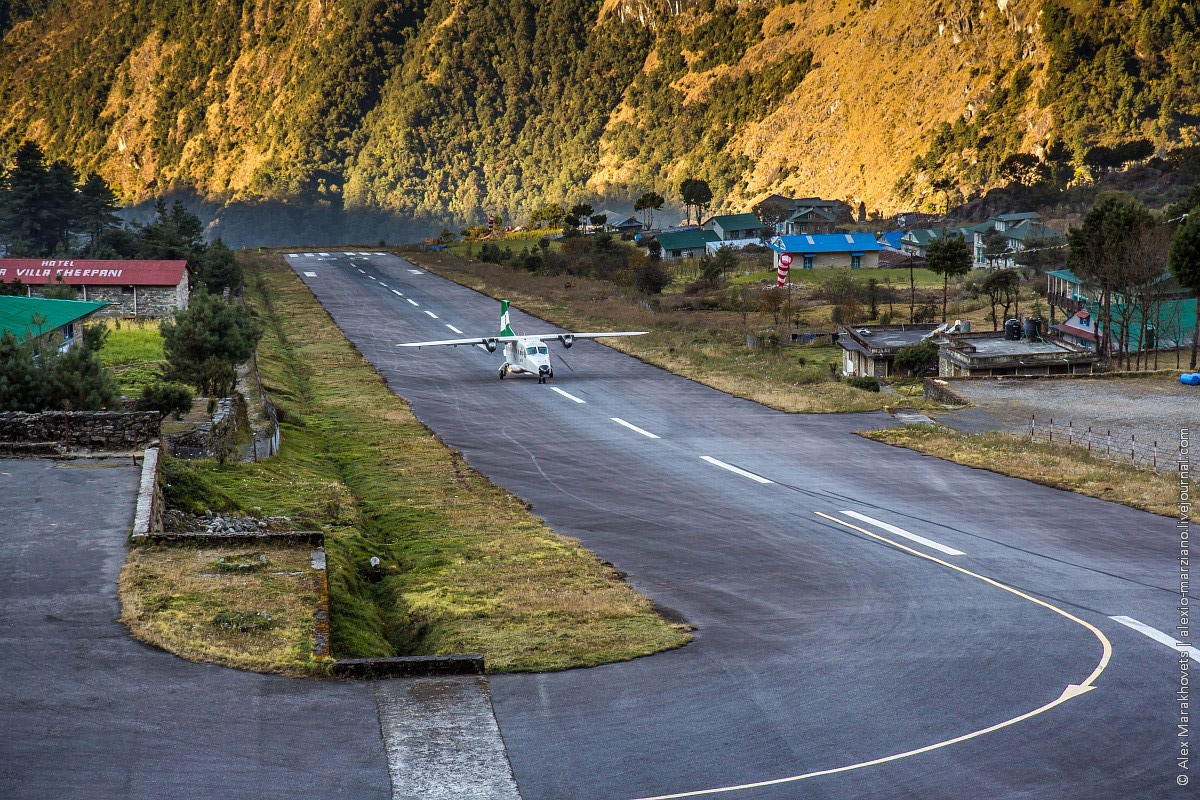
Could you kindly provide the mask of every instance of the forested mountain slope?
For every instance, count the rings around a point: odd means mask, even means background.
[[[286,239],[298,232],[369,239],[401,220],[424,226],[478,221],[483,210],[518,216],[540,202],[590,200],[599,207],[651,188],[671,198],[683,176],[709,180],[719,206],[736,207],[772,191],[850,198],[882,212],[962,201],[1005,182],[1063,184],[1085,180],[1116,163],[1200,147],[1200,8],[1180,0],[974,0],[913,3],[906,0],[604,0],[73,0],[23,0],[0,25],[0,157],[28,137],[83,171],[98,171],[132,201],[173,190],[202,197],[233,241]],[[251,212],[256,206],[272,212],[275,231]]]

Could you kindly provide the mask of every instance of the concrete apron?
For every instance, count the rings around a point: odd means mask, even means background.
[[[482,675],[377,680],[372,683],[392,784],[392,800],[521,800],[502,737],[494,715],[488,683]]]

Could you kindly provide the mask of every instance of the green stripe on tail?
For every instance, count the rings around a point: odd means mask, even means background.
[[[500,320],[501,326],[500,336],[515,336],[510,324],[509,313],[509,301],[505,300],[501,300],[501,316]]]

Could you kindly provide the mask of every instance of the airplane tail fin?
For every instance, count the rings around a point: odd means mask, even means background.
[[[509,315],[509,301],[505,300],[501,300],[501,312],[500,321],[501,327],[500,336],[514,336],[515,334],[511,327]]]

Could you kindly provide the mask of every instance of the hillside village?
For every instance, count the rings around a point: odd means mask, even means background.
[[[1142,254],[1159,262],[1159,272],[1146,281],[1144,268],[1126,276],[1128,286],[1111,286],[1107,297],[1093,281],[1078,276],[1066,265],[1069,259],[1068,231],[1047,225],[1036,210],[1001,213],[971,224],[927,214],[901,214],[888,221],[866,219],[843,201],[770,195],[741,213],[704,213],[704,189],[697,199],[684,197],[688,215],[671,225],[660,195],[640,198],[631,211],[608,207],[597,214],[585,203],[565,210],[550,204],[535,215],[539,224],[561,222],[564,231],[550,234],[554,239],[607,234],[639,249],[677,275],[700,274],[720,260],[722,278],[741,269],[749,276],[768,262],[773,278],[759,281],[762,292],[774,287],[809,298],[817,284],[802,277],[807,272],[827,280],[840,269],[854,275],[855,284],[872,288],[869,315],[855,302],[833,307],[828,325],[788,317],[776,335],[782,343],[810,342],[820,337],[841,347],[840,371],[846,378],[903,379],[932,374],[948,377],[985,377],[1092,374],[1114,360],[1129,367],[1183,361],[1196,335],[1196,294],[1176,282],[1167,266],[1165,249]],[[909,304],[908,315],[875,312],[885,294],[891,304],[902,292],[869,275],[931,270],[944,279],[947,294],[953,280],[954,307],[962,312],[973,298],[985,298],[989,307],[982,319],[933,319],[936,303]],[[943,251],[956,242],[959,264],[949,269],[930,261],[930,251]],[[915,362],[896,355],[923,346],[937,346],[937,354]],[[496,237],[497,231],[480,228],[464,231],[464,236]],[[526,229],[516,226],[507,235],[521,237]]]

